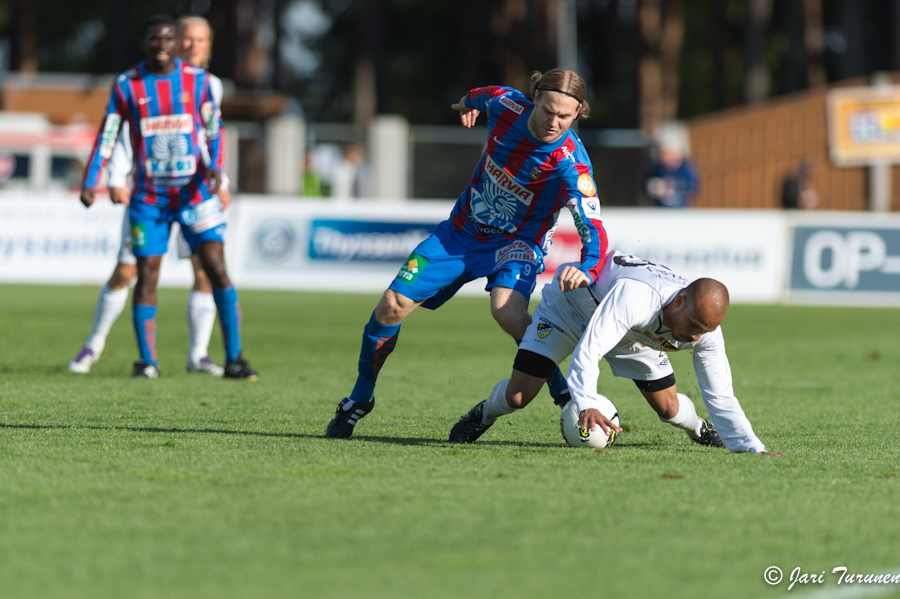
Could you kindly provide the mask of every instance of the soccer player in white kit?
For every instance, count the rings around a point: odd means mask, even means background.
[[[622,431],[601,413],[596,399],[600,359],[605,357],[614,375],[632,379],[662,421],[681,429],[697,444],[725,447],[734,452],[770,453],[756,436],[733,391],[732,378],[720,325],[727,312],[729,299],[726,287],[713,279],[699,279],[691,283],[667,268],[621,252],[611,251],[596,283],[565,292],[552,282],[542,289],[542,300],[519,348],[511,378],[497,383],[488,399],[479,403],[456,423],[450,434],[450,442],[474,442],[499,418],[525,406],[536,396],[551,370],[572,354],[568,377],[571,400],[576,402],[582,429],[593,430],[593,426]],[[676,391],[674,374],[666,352],[693,350],[693,363],[700,391],[712,421],[699,417],[691,399]]]
[[[131,250],[130,218],[126,209],[123,221],[122,240],[113,274],[101,291],[97,304],[92,330],[83,346],[69,365],[69,371],[76,373],[88,373],[93,364],[98,361],[104,348],[107,335],[126,305],[129,286],[137,275],[136,259]],[[192,256],[191,249],[181,232],[177,236],[179,258],[191,258],[195,281],[187,302],[186,312],[189,329],[189,345],[186,371],[222,376],[224,370],[208,357],[208,347],[216,318],[216,308],[212,293],[212,286],[202,267],[198,256]],[[208,69],[212,48],[212,30],[207,20],[201,16],[192,15],[179,18],[177,24],[179,54],[183,60]],[[128,124],[124,122],[108,165],[108,184],[112,203],[128,204],[130,195],[125,182],[131,170],[133,157]],[[223,210],[230,204],[229,179],[224,173],[218,195]],[[210,73],[210,84],[216,103],[221,104],[224,89],[221,80]],[[209,163],[207,145],[201,141],[200,147],[204,160]]]

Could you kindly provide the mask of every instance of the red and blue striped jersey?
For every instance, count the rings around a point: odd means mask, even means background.
[[[97,188],[103,168],[112,154],[122,121],[129,123],[134,163],[132,173],[134,180],[132,200],[174,209],[199,202],[211,196],[205,182],[207,170],[214,167],[221,172],[224,152],[220,108],[212,93],[209,74],[206,70],[176,58],[174,71],[166,75],[151,74],[143,61],[117,77],[113,85],[107,110],[85,172],[83,186]],[[205,131],[210,159],[209,167],[202,161],[198,138],[201,130]]]
[[[505,239],[526,238],[540,246],[545,255],[548,251],[560,210],[565,206],[570,209],[583,244],[581,269],[594,282],[605,264],[608,242],[601,218],[601,208],[592,174],[592,165],[581,140],[571,129],[558,140],[548,143],[540,142],[529,132],[527,122],[535,106],[521,92],[507,87],[491,86],[471,90],[465,98],[466,106],[487,113],[489,136],[486,149],[466,189],[459,197],[450,217],[455,228],[479,241],[488,241],[503,235]]]

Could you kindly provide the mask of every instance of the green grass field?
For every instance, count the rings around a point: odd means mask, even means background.
[[[325,440],[322,435],[336,403],[353,385],[360,334],[377,297],[242,291],[245,354],[262,375],[257,383],[218,380],[184,373],[186,291],[161,291],[158,340],[163,378],[153,381],[128,379],[136,353],[128,309],[113,329],[103,358],[89,375],[71,375],[65,368],[89,331],[97,288],[1,286],[0,305],[0,595],[11,598],[434,597],[785,597],[817,591],[854,591],[830,572],[838,565],[860,574],[900,571],[900,449],[898,405],[900,310],[735,305],[723,325],[738,397],[767,449],[789,453],[787,458],[745,455],[692,445],[683,433],[659,422],[632,384],[601,372],[601,390],[616,402],[627,430],[609,452],[565,448],[558,430],[558,411],[545,392],[526,410],[500,421],[474,446],[445,443],[450,426],[509,373],[516,348],[491,320],[486,299],[459,297],[437,312],[418,311],[409,318],[380,379],[376,407],[349,441]],[[688,354],[673,357],[680,388],[702,408]],[[826,570],[825,584],[786,587],[794,567],[816,575]],[[772,587],[762,580],[767,566],[781,567],[786,581]],[[881,585],[881,596],[900,596],[900,585]],[[211,355],[222,356],[217,332]]]

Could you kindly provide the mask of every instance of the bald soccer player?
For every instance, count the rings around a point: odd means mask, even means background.
[[[571,353],[572,357],[567,380],[572,399],[576,403],[582,428],[591,431],[596,424],[604,430],[622,431],[601,413],[596,399],[600,360],[605,358],[615,376],[631,378],[662,421],[685,431],[692,442],[742,452],[771,454],[756,436],[733,391],[731,373],[720,326],[728,311],[729,298],[726,286],[708,277],[690,282],[665,267],[618,251],[611,251],[596,283],[564,293],[551,283],[542,289],[542,298],[516,356],[511,378],[497,383],[489,397],[464,415],[451,430],[450,442],[474,442],[499,418],[525,406],[536,396],[548,375]],[[702,397],[711,419],[700,418],[691,399],[676,390],[675,377],[666,352],[692,350],[694,368]]]

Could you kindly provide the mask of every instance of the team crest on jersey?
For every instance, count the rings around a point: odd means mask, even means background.
[[[537,325],[537,333],[539,338],[543,339],[547,337],[551,333],[553,329],[550,325],[542,323]]]
[[[184,92],[179,95],[179,102],[180,102],[184,104],[190,103],[191,97],[189,93],[185,92]]]
[[[587,173],[579,175],[577,182],[577,186],[580,192],[585,196],[592,196],[596,195],[596,189],[592,177]]]
[[[543,171],[538,167],[536,167],[531,170],[530,175],[530,176],[532,180],[537,180],[543,173]]]
[[[524,114],[525,107],[517,103],[505,96],[500,97],[500,103],[504,106],[512,111],[518,115]]]

